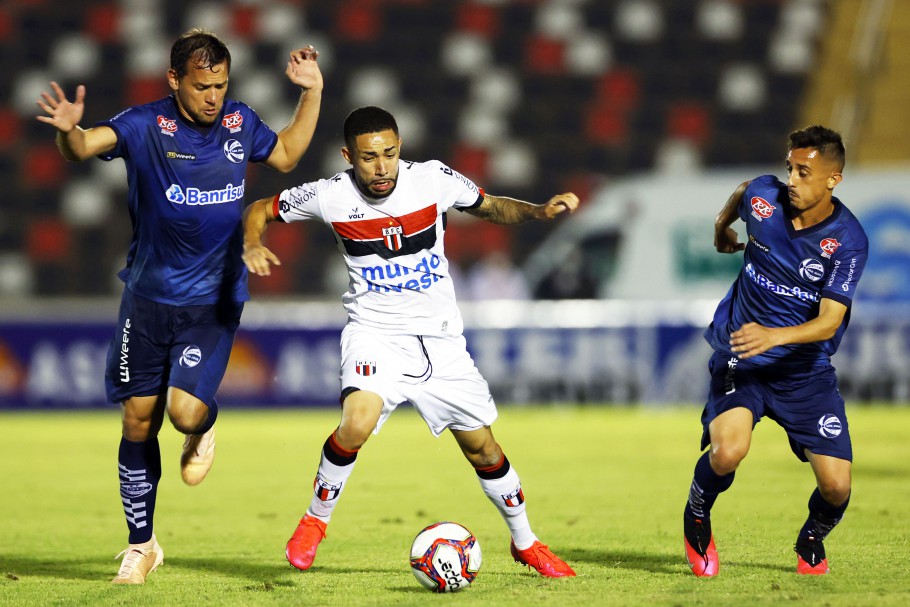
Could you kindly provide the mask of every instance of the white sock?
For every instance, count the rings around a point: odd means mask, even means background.
[[[527,549],[538,539],[531,529],[526,512],[526,506],[519,477],[515,470],[504,456],[500,465],[494,470],[478,470],[478,478],[484,492],[492,503],[496,506],[510,530],[512,539],[519,550]],[[484,478],[490,476],[501,475],[496,478]]]

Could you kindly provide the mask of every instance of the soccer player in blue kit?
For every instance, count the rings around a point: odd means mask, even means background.
[[[763,416],[774,420],[784,428],[795,456],[810,464],[818,485],[808,500],[808,516],[795,541],[798,574],[823,574],[829,572],[823,541],[842,518],[850,499],[852,450],[844,402],[838,391],[835,371],[830,361],[848,325],[852,300],[867,258],[869,241],[857,219],[832,193],[841,181],[846,152],[839,134],[821,126],[812,126],[790,133],[786,166],[789,177],[786,184],[767,174],[739,185],[715,220],[715,248],[724,254],[745,250],[742,271],[720,304],[704,336],[715,350],[709,362],[710,380],[709,397],[702,416],[704,428],[701,448],[710,447],[698,460],[684,513],[684,540],[687,559],[695,576],[708,577],[718,574],[719,562],[711,526],[710,511],[719,494],[731,487],[736,469],[749,450],[753,428]],[[740,243],[731,225],[738,218],[745,222],[749,242]]]
[[[173,94],[160,100],[130,108],[86,130],[78,126],[84,111],[85,86],[79,86],[71,103],[57,83],[51,82],[53,95],[43,92],[38,104],[45,113],[37,119],[57,128],[56,145],[67,160],[82,161],[96,155],[105,160],[124,158],[128,177],[128,205],[133,231],[125,267],[118,276],[125,282],[118,321],[109,352],[105,377],[108,399],[122,406],[122,436],[119,449],[120,492],[130,537],[115,584],[141,584],[164,559],[152,528],[162,464],[157,436],[166,412],[175,428],[186,435],[181,462],[182,479],[191,486],[203,481],[214,459],[215,393],[224,374],[245,300],[249,299],[246,268],[241,259],[243,197],[248,162],[260,162],[285,174],[294,168],[310,144],[319,113],[323,82],[316,60],[318,53],[311,46],[291,52],[285,75],[303,90],[290,123],[276,135],[248,105],[226,98],[231,62],[228,47],[212,33],[196,28],[179,37],[172,46],[167,81]]]

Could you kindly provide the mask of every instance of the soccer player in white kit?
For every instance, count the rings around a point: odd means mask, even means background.
[[[341,422],[324,443],[310,506],[287,545],[286,554],[292,565],[302,570],[310,568],[332,512],[353,469],[360,448],[402,402],[411,402],[436,437],[448,428],[476,472],[484,492],[501,513],[511,532],[511,556],[547,577],[575,576],[575,572],[535,536],[528,521],[520,478],[490,431],[498,412],[487,385],[467,351],[443,243],[447,210],[454,208],[497,224],[512,224],[536,219],[549,220],[577,208],[579,201],[573,193],[560,194],[541,205],[487,194],[471,181],[438,161],[411,162],[400,159],[401,138],[393,115],[378,107],[363,107],[352,112],[345,121],[342,154],[352,168],[333,177],[297,186],[251,204],[244,213],[244,260],[249,271],[265,277],[280,260],[260,242],[268,223],[316,219],[330,226],[347,265],[350,283],[343,300],[349,318],[341,336]]]

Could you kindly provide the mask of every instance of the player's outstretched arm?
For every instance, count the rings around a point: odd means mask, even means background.
[[[842,322],[847,310],[846,305],[829,298],[822,298],[818,316],[810,321],[796,326],[775,328],[765,327],[756,323],[748,323],[732,333],[730,341],[732,351],[741,359],[746,359],[763,353],[776,346],[789,344],[810,343],[827,340],[834,336]]]
[[[244,212],[243,219],[244,244],[242,258],[249,272],[262,276],[270,275],[270,264],[281,265],[279,258],[262,244],[261,240],[268,223],[276,219],[273,213],[273,204],[274,198],[267,198],[257,200],[249,205]]]
[[[477,217],[496,224],[515,224],[533,220],[551,220],[565,212],[573,213],[579,205],[579,198],[573,193],[563,193],[555,196],[545,203],[540,205],[511,198],[485,194],[481,205],[465,211]]]
[[[295,168],[311,142],[320,110],[323,85],[323,78],[317,63],[318,53],[311,45],[291,52],[286,71],[287,78],[302,89],[295,112],[290,122],[278,135],[278,142],[265,164],[285,174]]]
[[[718,252],[727,253],[733,253],[745,249],[745,244],[738,242],[738,235],[730,226],[739,218],[738,209],[743,199],[744,191],[751,181],[746,181],[740,185],[728,199],[725,205],[715,218],[714,235],[714,246]]]
[[[116,135],[110,127],[97,127],[85,130],[78,126],[84,114],[85,85],[81,85],[77,87],[74,101],[68,100],[64,92],[57,82],[50,82],[53,95],[43,91],[37,105],[47,114],[36,116],[39,121],[52,125],[57,129],[56,143],[63,157],[71,161],[81,161],[101,153],[112,150],[116,144]]]

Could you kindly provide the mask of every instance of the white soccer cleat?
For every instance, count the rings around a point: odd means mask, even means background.
[[[124,557],[117,575],[112,581],[113,584],[144,584],[147,576],[163,563],[164,554],[154,535],[149,541],[142,544],[131,544],[114,558]]]
[[[184,482],[192,486],[197,485],[203,481],[213,464],[215,453],[215,436],[214,426],[202,435],[187,435],[183,447],[181,458],[181,475]]]

